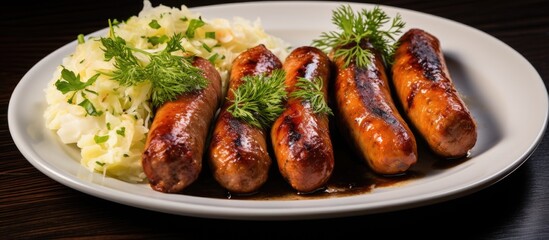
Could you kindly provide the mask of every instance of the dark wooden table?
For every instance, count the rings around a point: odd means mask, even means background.
[[[238,221],[194,218],[161,213],[132,207],[97,198],[67,187],[51,179],[33,167],[22,155],[13,142],[8,129],[7,110],[12,91],[26,72],[43,57],[74,39],[79,33],[89,33],[105,27],[106,18],[125,19],[138,13],[142,6],[142,2],[133,0],[115,1],[59,1],[16,1],[4,6],[0,18],[0,79],[5,84],[0,91],[0,239],[30,238],[35,239],[66,238],[159,238],[178,237],[221,238],[271,237],[346,238],[352,236],[367,238],[374,236],[397,237],[420,237],[437,236],[441,238],[518,239],[549,239],[549,137],[546,132],[537,149],[523,165],[510,175],[494,185],[475,193],[457,199],[418,208],[379,214],[342,218],[301,221]],[[497,38],[515,49],[533,64],[547,85],[549,76],[549,1],[539,0],[507,1],[436,1],[390,0],[371,2],[416,10],[454,20],[481,30]],[[190,7],[219,3],[228,1],[186,1],[186,5]],[[160,4],[179,7],[183,1],[153,1],[154,6]]]

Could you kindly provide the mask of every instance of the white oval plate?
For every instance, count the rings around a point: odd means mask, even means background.
[[[540,76],[528,61],[507,45],[487,34],[459,23],[431,15],[394,7],[381,6],[391,17],[400,13],[408,28],[415,27],[424,29],[440,39],[452,75],[459,91],[466,97],[466,101],[478,122],[478,143],[472,150],[470,159],[450,168],[435,171],[401,186],[378,188],[371,192],[353,196],[310,200],[249,200],[219,199],[159,193],[152,190],[145,184],[131,184],[83,170],[79,164],[79,154],[75,148],[63,145],[54,134],[45,128],[42,114],[46,106],[43,90],[50,79],[54,70],[61,62],[62,58],[74,51],[76,40],[48,55],[29,70],[16,87],[9,103],[8,116],[9,129],[16,145],[29,162],[46,175],[67,186],[97,197],[136,207],[174,214],[211,218],[240,219],[303,219],[337,217],[392,211],[435,203],[463,196],[487,187],[505,177],[521,165],[535,149],[546,128],[548,113],[548,99],[546,89]],[[234,15],[253,20],[259,18],[268,32],[286,40],[295,46],[308,45],[324,31],[336,30],[331,21],[332,10],[340,6],[340,2],[252,2],[209,6],[190,9],[209,19],[218,17],[231,19]],[[371,8],[374,5],[349,3],[354,9]]]

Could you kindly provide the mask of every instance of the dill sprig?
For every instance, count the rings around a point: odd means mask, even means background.
[[[268,128],[281,113],[284,109],[283,103],[287,95],[284,84],[285,80],[285,71],[276,68],[269,77],[265,74],[253,75],[249,75],[242,78],[243,82],[236,90],[232,90],[234,97],[231,104],[227,109],[233,116],[259,128]]]
[[[369,49],[365,49],[360,46],[361,41],[367,40],[374,48],[381,52],[384,64],[389,64],[396,49],[396,45],[395,36],[401,33],[405,25],[399,13],[392,19],[382,10],[377,5],[371,11],[364,9],[356,12],[348,5],[343,5],[333,11],[332,19],[332,23],[336,25],[340,31],[339,32],[333,31],[322,33],[319,39],[313,40],[312,45],[317,47],[327,52],[335,48],[334,55],[335,59],[341,57],[345,60],[345,66],[348,66],[353,59],[359,68],[370,64],[373,53]],[[391,22],[390,27],[384,30],[380,28],[389,22]]]
[[[299,78],[295,85],[297,89],[291,93],[290,93],[289,97],[294,98],[299,98],[310,103],[310,105],[314,113],[321,114],[333,115],[333,114],[324,97],[324,94],[322,90],[323,86],[323,81],[319,76],[311,80],[304,78]]]
[[[120,83],[121,85],[128,86],[136,85],[144,81],[150,81],[152,88],[152,104],[156,107],[167,101],[173,100],[183,93],[204,88],[207,86],[207,81],[202,74],[202,70],[192,65],[190,60],[181,56],[171,54],[179,50],[184,51],[181,42],[183,36],[177,32],[166,42],[166,46],[162,51],[152,52],[129,46],[124,39],[116,35],[113,26],[109,20],[110,30],[110,36],[107,38],[101,38],[105,59],[109,61],[114,58],[114,65],[116,69],[110,73],[104,73]],[[148,58],[148,61],[140,60],[135,54],[137,53],[142,54]]]

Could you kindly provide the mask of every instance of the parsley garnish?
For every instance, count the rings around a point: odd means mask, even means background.
[[[70,92],[74,92],[67,102],[73,104],[73,100],[75,95],[80,92],[85,99],[81,102],[77,104],[84,108],[89,115],[94,116],[100,116],[102,113],[102,111],[97,111],[91,102],[85,96],[84,91],[85,91],[97,94],[96,92],[86,89],[86,87],[90,86],[96,81],[100,74],[98,73],[91,77],[86,81],[82,82],[80,78],[80,74],[77,75],[73,72],[63,67],[61,74],[61,78],[56,81],[55,84],[56,88],[62,93],[65,94]]]
[[[202,47],[208,52],[211,53],[212,52],[212,48],[207,45],[206,43],[202,43]]]
[[[165,35],[161,35],[163,36],[157,36],[147,37],[147,41],[150,43],[154,46],[158,45],[159,44],[166,43],[169,39],[169,37]]]
[[[85,83],[80,80],[80,74],[77,75],[73,72],[63,67],[62,71],[61,72],[61,78],[56,81],[55,84],[56,88],[64,94],[65,94],[72,91],[78,91],[83,90],[88,86],[92,85],[96,80],[100,74],[96,74],[88,79]]]
[[[115,19],[111,21],[112,26],[117,26],[123,22],[125,21],[120,22],[119,20]]]
[[[180,34],[175,34],[167,40],[166,46],[162,51],[156,52],[151,52],[129,46],[123,38],[116,36],[111,25],[110,33],[110,37],[100,39],[103,46],[105,60],[108,61],[114,58],[115,62],[114,65],[116,69],[110,73],[104,73],[120,83],[121,85],[128,86],[136,85],[145,81],[149,81],[152,85],[152,102],[155,107],[159,106],[166,101],[174,100],[180,94],[194,90],[205,88],[207,85],[207,80],[202,74],[202,70],[192,65],[189,59],[179,56],[171,54],[179,50],[184,51],[180,40],[184,37]],[[141,54],[147,57],[149,61],[141,61],[133,53]]]
[[[161,25],[156,21],[158,20],[154,19],[148,24],[151,28],[156,29],[162,28],[161,27]]]
[[[82,107],[86,110],[87,114],[91,115],[92,116],[98,116],[102,115],[103,112],[101,111],[97,111],[93,104],[88,99],[84,99],[83,101],[78,104],[78,105]]]
[[[311,80],[304,78],[298,78],[296,85],[295,83],[296,90],[290,93],[289,97],[296,98],[300,98],[305,101],[309,102],[314,113],[333,115],[332,111],[327,104],[322,90],[323,84],[322,78],[318,77]]]
[[[194,37],[196,29],[205,25],[205,22],[200,18],[198,19],[193,19],[191,20],[187,29],[185,33],[186,37],[190,39]]]
[[[265,74],[253,75],[249,75],[242,78],[243,82],[236,90],[232,89],[234,96],[232,103],[227,110],[231,113],[233,117],[243,120],[248,123],[259,128],[267,128],[281,114],[284,109],[283,104],[287,94],[285,90],[285,71],[276,68],[269,77]]]
[[[124,137],[125,137],[125,127],[122,127],[118,130],[116,130],[116,133],[121,136]]]
[[[78,44],[82,44],[85,43],[85,39],[83,34],[79,34],[77,37],[77,40]]]
[[[215,53],[209,57],[208,60],[210,63],[215,64],[215,61],[218,59],[219,55],[218,53]]]
[[[109,135],[99,136],[100,135],[95,135],[94,138],[95,143],[98,144],[106,142],[109,138]]]
[[[345,66],[348,66],[352,60],[355,60],[358,67],[363,67],[369,64],[373,53],[369,49],[365,49],[360,46],[361,41],[367,40],[376,49],[381,52],[383,60],[385,64],[389,63],[392,56],[396,48],[396,43],[390,44],[395,41],[395,35],[400,34],[402,29],[405,25],[399,13],[392,19],[390,28],[383,30],[380,28],[391,20],[386,13],[377,6],[373,10],[369,11],[365,9],[355,13],[349,5],[339,7],[333,11],[332,22],[341,30],[340,32],[332,31],[322,33],[319,39],[314,40],[312,45],[317,47],[325,51],[329,51],[335,48],[334,57],[338,58],[341,57],[345,60]]]
[[[206,32],[205,35],[206,38],[215,39],[216,37],[216,33],[214,32]]]

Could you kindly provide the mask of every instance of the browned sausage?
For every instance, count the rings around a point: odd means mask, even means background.
[[[334,166],[334,158],[332,145],[329,132],[329,124],[327,114],[315,114],[309,103],[297,98],[290,98],[287,102],[285,111],[280,115],[274,123],[271,130],[271,138],[280,173],[291,186],[296,190],[303,193],[312,192],[323,187],[331,176]],[[293,50],[284,61],[283,68],[286,73],[285,87],[289,94],[296,90],[295,86],[299,78],[305,78],[312,82],[318,77],[322,79],[323,85],[324,99],[327,99],[327,85],[330,79],[330,59],[325,53],[315,47],[300,47]]]
[[[169,193],[176,193],[181,191],[196,180],[202,168],[202,158],[210,125],[221,102],[221,77],[213,65],[209,61],[196,56],[193,60],[193,65],[203,70],[203,74],[209,82],[206,88],[183,94],[173,101],[166,102],[157,110],[146,141],[145,150],[142,156],[142,166],[152,188],[157,191]]]
[[[476,124],[471,114],[457,92],[454,86],[446,65],[439,41],[436,37],[420,29],[411,29],[399,38],[399,46],[395,54],[395,59],[392,69],[393,81],[397,95],[408,118],[434,152],[443,157],[451,158],[464,157],[475,144],[477,137]]]
[[[243,52],[234,60],[231,70],[229,84],[229,89],[227,95],[227,100],[223,106],[216,121],[211,140],[209,152],[209,162],[214,176],[218,183],[232,193],[252,193],[256,191],[266,182],[272,161],[269,155],[267,145],[266,130],[259,128],[235,118],[227,110],[234,98],[233,90],[235,90],[243,83],[242,78],[249,75],[270,74],[273,70],[282,68],[282,64],[276,55],[275,55],[262,44]]]
[[[367,42],[363,41],[360,47],[369,49],[373,53],[370,64],[364,67],[358,67],[353,59],[349,65],[345,67],[343,58],[333,59],[336,65],[337,73],[334,88],[336,107],[336,117],[339,121],[339,124],[355,146],[359,155],[363,157],[374,172],[381,174],[396,174],[405,172],[417,162],[417,149],[415,137],[399,113],[392,99],[388,80],[385,68],[379,52]]]

